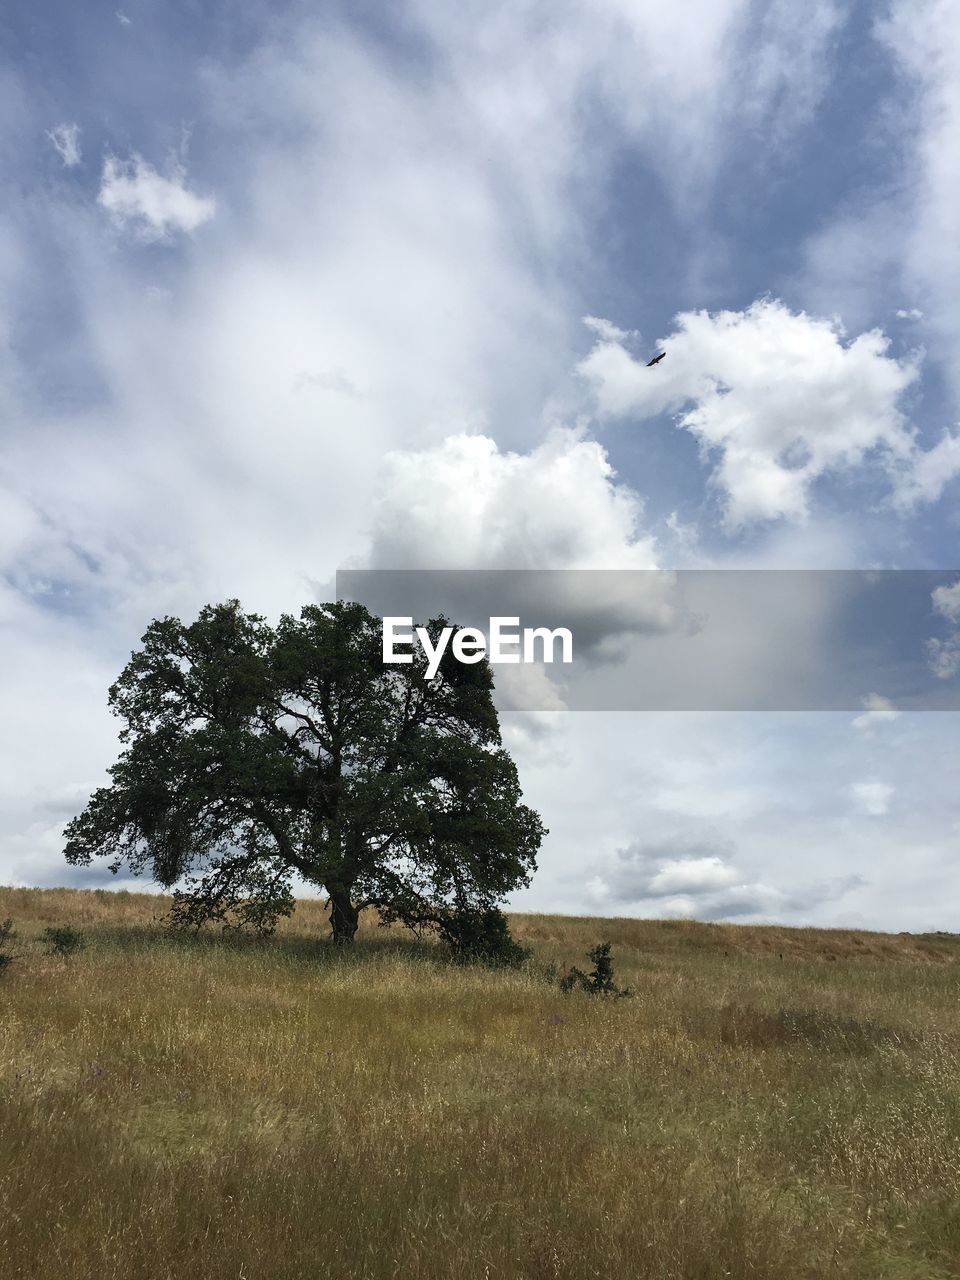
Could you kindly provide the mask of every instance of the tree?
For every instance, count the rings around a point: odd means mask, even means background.
[[[633,993],[628,989],[621,989],[613,982],[613,968],[611,954],[612,946],[611,942],[602,942],[595,947],[587,954],[595,966],[588,975],[574,965],[560,981],[560,989],[566,993],[576,989],[585,991],[591,994],[612,995],[620,997],[628,997]]]
[[[409,665],[384,665],[380,622],[357,603],[305,606],[299,619],[285,615],[275,628],[232,603],[205,607],[189,626],[170,616],[153,622],[108,696],[111,709],[126,722],[110,785],[98,790],[66,830],[66,860],[77,865],[110,856],[112,869],[150,870],[157,882],[175,890],[174,916],[185,924],[214,919],[268,930],[293,907],[293,874],[326,891],[334,941],[351,942],[363,907],[376,906],[383,919],[440,927],[455,914],[489,911],[507,891],[529,882],[544,829],[538,814],[523,804],[515,765],[501,744],[489,663],[461,664],[447,652],[434,679],[428,680],[422,647]],[[446,618],[426,623],[434,644]]]

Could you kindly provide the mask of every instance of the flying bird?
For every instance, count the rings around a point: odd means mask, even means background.
[[[646,367],[651,367],[657,364],[665,358],[666,352],[661,352],[648,362]]]

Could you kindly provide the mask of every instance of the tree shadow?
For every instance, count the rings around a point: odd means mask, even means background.
[[[286,963],[299,963],[311,967],[334,964],[357,964],[387,958],[398,958],[445,967],[450,961],[447,951],[435,941],[392,930],[362,932],[350,946],[337,945],[329,938],[310,933],[287,930],[264,936],[235,929],[206,926],[200,929],[178,929],[160,923],[144,924],[115,924],[97,923],[85,927],[84,932],[88,945],[94,948],[116,950],[131,955],[152,953],[264,955],[276,957]]]

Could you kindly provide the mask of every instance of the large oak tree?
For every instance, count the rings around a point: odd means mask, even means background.
[[[457,915],[490,913],[505,893],[529,882],[544,830],[538,814],[522,803],[516,767],[501,744],[488,662],[465,666],[447,653],[434,680],[427,680],[423,653],[407,665],[383,665],[381,624],[359,604],[311,605],[273,627],[233,602],[204,608],[190,625],[169,617],[153,622],[108,696],[112,708],[123,720],[122,751],[105,786],[66,828],[66,858],[76,865],[107,856],[113,870],[149,871],[163,887],[176,887],[174,912],[184,923],[218,919],[269,928],[292,907],[295,875],[328,895],[334,940],[352,940],[362,908],[376,906],[382,919],[442,927]],[[434,641],[446,619],[426,624]]]

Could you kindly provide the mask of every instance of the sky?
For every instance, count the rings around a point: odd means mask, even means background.
[[[0,783],[0,882],[120,886],[103,867],[67,868],[60,833],[117,756],[117,731],[105,694],[151,619],[234,597],[268,618],[332,596],[337,569],[957,569],[960,419],[960,10],[957,1],[689,0],[669,15],[647,0],[330,3],[125,0],[123,5],[8,2],[0,19],[0,526],[3,726]],[[526,794],[549,828],[532,886],[510,899],[515,909],[927,930],[959,927],[957,713],[905,711],[882,688],[863,688],[858,709],[842,712],[517,712],[504,694],[503,728]],[[927,656],[944,682],[960,672],[960,602],[944,587]]]

